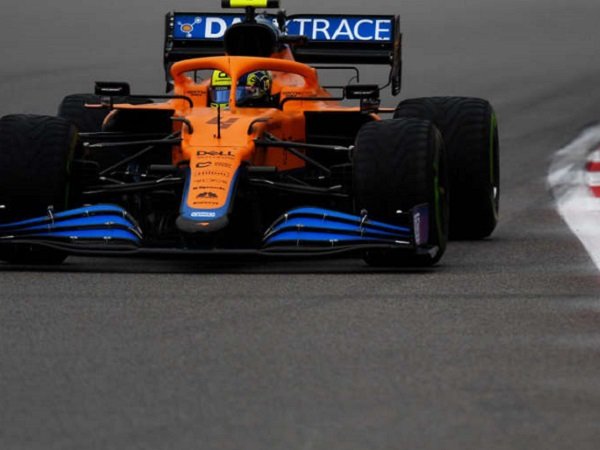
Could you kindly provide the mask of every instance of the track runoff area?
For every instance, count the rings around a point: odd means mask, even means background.
[[[555,154],[548,177],[548,183],[557,201],[557,209],[575,235],[580,239],[596,266],[600,271],[600,123],[583,130],[575,140]]]

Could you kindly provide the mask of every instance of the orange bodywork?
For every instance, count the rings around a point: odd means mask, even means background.
[[[234,191],[239,169],[244,165],[273,167],[282,172],[305,167],[304,161],[281,148],[256,147],[254,141],[267,133],[285,141],[306,142],[306,111],[334,111],[359,112],[359,108],[341,106],[339,102],[332,100],[284,100],[309,97],[332,98],[331,94],[320,86],[316,69],[294,61],[289,50],[269,58],[230,56],[188,59],[174,64],[170,70],[174,83],[174,95],[187,97],[193,101],[193,108],[187,100],[174,99],[164,103],[141,105],[115,105],[115,109],[147,109],[172,110],[174,119],[183,118],[191,125],[191,129],[180,121],[174,120],[174,131],[181,131],[182,144],[172,150],[172,162],[175,167],[189,163],[188,183],[182,206],[182,214],[194,220],[199,228],[210,225],[210,221],[226,214]],[[272,93],[277,95],[282,108],[240,107],[236,105],[235,89],[231,89],[229,108],[220,110],[209,106],[209,81],[195,82],[192,73],[204,70],[218,70],[226,73],[232,78],[232,86],[236,86],[240,77],[253,71],[268,70],[272,77]],[[372,120],[380,120],[374,114]]]
[[[229,56],[191,59],[175,63],[170,70],[174,83],[174,95],[185,96],[193,101],[193,107],[185,100],[174,99],[166,103],[143,105],[116,105],[116,109],[166,109],[174,111],[174,117],[185,118],[192,128],[174,120],[174,131],[181,131],[182,144],[173,149],[173,165],[177,166],[189,162],[190,171],[185,203],[192,217],[210,219],[214,217],[210,212],[204,215],[203,211],[215,211],[227,206],[235,187],[236,175],[242,165],[275,167],[279,172],[302,168],[306,164],[303,160],[280,148],[256,147],[253,141],[267,132],[285,141],[306,142],[304,111],[340,110],[357,112],[359,108],[347,108],[334,101],[302,100],[286,101],[282,109],[272,108],[240,107],[236,106],[235,89],[231,89],[230,107],[220,111],[209,106],[208,94],[209,82],[196,83],[190,73],[203,70],[219,70],[228,74],[232,80],[232,86],[236,86],[239,78],[252,71],[267,70],[272,74],[272,94],[277,94],[280,102],[290,98],[313,97],[332,97],[319,84],[316,70],[306,65],[290,60],[290,56],[284,53],[276,58],[242,57]]]

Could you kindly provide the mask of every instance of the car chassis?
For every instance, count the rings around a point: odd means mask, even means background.
[[[181,23],[195,14],[171,13],[167,16],[165,63],[168,95],[131,95],[128,83],[97,82],[92,104],[86,101],[77,112],[61,116],[78,126],[77,145],[69,162],[68,201],[63,207],[40,202],[26,214],[0,185],[0,258],[12,262],[61,262],[68,254],[90,255],[186,254],[195,255],[327,256],[356,252],[375,265],[435,264],[443,253],[448,232],[448,181],[439,133],[431,122],[397,118],[399,108],[380,108],[380,86],[359,84],[320,87],[315,69],[351,70],[358,84],[361,71],[351,63],[389,64],[392,93],[398,95],[401,85],[401,36],[398,16],[329,16],[317,20],[354,21],[356,31],[362,22],[380,20],[390,25],[388,39],[365,42],[317,40],[288,32],[295,20],[308,27],[310,16],[257,15],[255,6],[278,7],[279,1],[222,1],[225,7],[244,6],[246,16],[205,14],[230,23],[222,39],[190,38],[192,32]],[[393,205],[385,205],[386,214],[363,207],[372,192],[357,193],[364,182],[357,174],[358,166],[370,167],[371,162],[357,162],[357,145],[369,124],[397,126],[403,121],[403,128],[427,128],[436,160],[431,164],[434,174],[422,173],[419,179],[435,181],[434,189]],[[235,83],[243,73],[258,69],[299,74],[306,78],[304,89],[288,89],[269,108],[240,109],[233,95],[228,109],[206,107],[205,93],[192,90],[198,70],[209,68],[227,71]],[[87,129],[77,121],[102,110],[102,127]],[[209,173],[227,177],[225,188],[201,186]],[[377,114],[395,113],[395,124],[385,124]],[[359,108],[341,106],[342,100],[359,100]],[[411,191],[407,183],[394,191]],[[328,63],[324,66],[307,66],[303,63]],[[232,170],[212,170],[219,164]],[[47,213],[33,215],[43,207]],[[377,184],[377,173],[369,183]],[[192,23],[201,23],[200,14]],[[377,200],[372,209],[381,209]],[[286,163],[271,163],[278,158]],[[334,97],[329,90],[341,92]]]

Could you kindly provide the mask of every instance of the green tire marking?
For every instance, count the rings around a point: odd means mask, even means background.
[[[490,143],[489,151],[490,155],[490,180],[492,185],[494,185],[494,174],[495,170],[494,155],[495,131],[497,127],[497,121],[496,114],[493,112],[491,116]]]
[[[496,115],[493,111],[491,116],[490,145],[490,158],[490,182],[493,189],[498,188],[495,184],[495,160],[494,155],[495,145],[495,139],[497,128],[497,119]],[[498,220],[497,196],[494,190],[492,193],[492,209],[496,220]]]
[[[75,132],[71,141],[69,150],[67,154],[65,170],[65,175],[66,179],[65,186],[64,209],[68,209],[69,205],[69,200],[71,196],[71,163],[74,157],[78,139],[78,134],[79,133]]]
[[[439,148],[437,153],[438,157],[434,162],[434,196],[436,224],[437,231],[438,235],[438,239],[441,244],[443,232],[442,227],[442,222],[440,204],[440,195],[439,174],[440,166],[439,168],[440,157]]]

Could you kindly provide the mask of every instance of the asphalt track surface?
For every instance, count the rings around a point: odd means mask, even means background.
[[[588,255],[558,216],[545,181],[552,153],[573,138],[582,126],[600,117],[599,1],[593,0],[467,0],[345,1],[285,1],[289,12],[403,13],[405,37],[405,97],[425,95],[471,95],[489,98],[498,110],[502,143],[502,218],[493,239],[480,242],[453,242],[439,268],[419,271],[374,271],[356,260],[283,263],[214,263],[198,261],[73,258],[57,269],[0,266],[0,449],[597,449],[600,441],[600,278]],[[131,79],[135,93],[160,92],[163,86],[161,68],[162,14],[169,10],[204,10],[208,2],[81,1],[39,2],[3,2],[0,32],[0,112],[54,113],[63,94],[89,91],[95,79]]]

